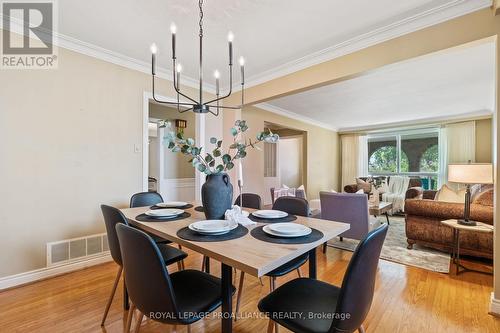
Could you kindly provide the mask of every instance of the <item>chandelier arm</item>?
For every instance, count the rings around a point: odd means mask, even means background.
[[[152,95],[153,99],[155,102],[163,104],[176,105],[190,106],[192,107],[196,105],[196,104],[184,102],[172,102],[160,100],[156,98],[155,91],[155,77],[153,74],[152,79]]]
[[[216,108],[229,109],[237,110],[242,108],[240,107],[242,106],[233,107],[235,106],[220,106],[212,105],[208,105],[208,106]]]
[[[177,112],[182,113],[187,112],[193,110],[193,107],[183,110],[180,110]]]
[[[182,93],[178,87],[177,88],[176,71],[176,61],[174,58],[173,63],[173,85],[176,92],[182,96],[193,102],[195,105],[199,103],[198,102],[190,97]]]
[[[225,95],[221,97],[218,97],[206,103],[207,105],[212,103],[217,102],[229,97],[232,93],[232,65],[230,65],[230,79],[229,92]]]
[[[218,116],[219,114],[219,107],[217,107],[217,112],[216,113],[210,110],[208,111],[215,116]]]

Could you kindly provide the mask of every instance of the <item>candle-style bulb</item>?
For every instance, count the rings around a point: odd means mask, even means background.
[[[234,38],[234,34],[230,31],[228,34],[227,38],[229,42],[233,42]]]
[[[181,64],[177,64],[176,69],[177,73],[181,73],[183,68]]]
[[[217,79],[221,78],[220,77],[220,72],[217,70],[215,70],[214,73],[214,77]]]
[[[172,34],[176,34],[177,30],[177,28],[175,24],[175,23],[172,22],[170,26],[170,30]]]
[[[152,54],[157,54],[158,50],[158,48],[156,44],[154,42],[152,45],[151,43],[150,49]]]
[[[239,58],[239,62],[240,66],[244,66],[245,64],[245,60],[242,56]]]

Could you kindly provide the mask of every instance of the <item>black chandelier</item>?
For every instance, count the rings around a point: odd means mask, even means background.
[[[182,68],[181,64],[177,63],[176,54],[176,28],[175,24],[171,24],[172,41],[173,81],[173,85],[177,95],[177,102],[162,101],[156,98],[155,93],[156,59],[156,55],[158,50],[156,44],[151,45],[152,59],[152,88],[153,100],[161,104],[176,105],[180,113],[191,111],[202,114],[209,113],[209,112],[218,117],[220,109],[241,109],[244,103],[244,58],[240,57],[239,61],[241,72],[241,105],[237,106],[220,106],[220,101],[228,97],[232,94],[233,75],[232,71],[233,67],[233,51],[232,44],[234,36],[230,31],[228,35],[229,57],[229,90],[227,94],[221,97],[220,94],[220,73],[216,70],[214,74],[216,85],[216,98],[205,102],[203,100],[203,13],[203,0],[199,0],[199,9],[200,13],[199,26],[199,94],[198,101],[181,92],[180,83]],[[180,95],[191,102],[180,102]],[[215,113],[212,109],[216,109]],[[180,109],[182,107],[187,109]]]

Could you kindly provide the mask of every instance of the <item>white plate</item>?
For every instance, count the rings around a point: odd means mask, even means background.
[[[263,230],[264,232],[273,236],[287,238],[299,237],[309,235],[312,231],[313,230],[307,227],[304,227],[308,229],[309,230],[304,229],[302,232],[298,233],[291,234],[287,234],[276,232],[272,230],[269,227],[272,225],[267,225],[263,227]]]
[[[188,226],[190,230],[192,230],[201,234],[210,235],[218,235],[227,233],[232,230],[238,227],[238,223],[232,223],[226,220],[206,220],[192,223]]]
[[[275,233],[289,235],[294,235],[307,233],[307,234],[311,232],[310,228],[301,224],[295,223],[277,223],[269,225],[269,229]]]
[[[169,201],[165,202],[158,203],[154,206],[161,207],[170,208],[183,207],[189,204],[187,202],[179,201]]]
[[[184,213],[184,210],[178,209],[158,209],[154,210],[150,210],[145,212],[146,215],[153,217],[174,217],[180,215]]]
[[[289,215],[288,214],[288,213],[282,211],[276,210],[258,210],[252,213],[252,215],[253,215],[260,218],[272,219],[283,218]]]

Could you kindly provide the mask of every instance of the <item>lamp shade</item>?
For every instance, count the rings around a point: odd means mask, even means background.
[[[486,163],[482,164],[476,163],[471,163],[467,164],[448,164],[448,181],[450,182],[466,184],[493,184],[493,173],[492,164]]]

